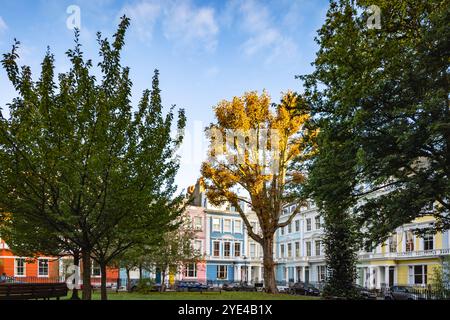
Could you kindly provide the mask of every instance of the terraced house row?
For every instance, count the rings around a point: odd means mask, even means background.
[[[234,208],[230,206],[216,207],[210,205],[198,184],[189,190],[194,196],[194,204],[187,210],[198,233],[193,245],[203,253],[203,259],[200,263],[188,265],[177,278],[181,280],[191,280],[216,283],[234,281],[263,282],[262,250],[261,246],[248,237],[244,223]],[[425,228],[434,222],[431,216],[417,219],[396,229],[387,241],[379,245],[371,252],[359,252],[358,273],[357,283],[362,286],[372,288],[396,285],[415,285],[424,286],[431,282],[434,268],[442,263],[443,258],[450,255],[450,240],[449,231],[421,237],[414,234],[413,229]],[[277,229],[274,247],[277,281],[284,284],[300,281],[315,283],[320,286],[326,279],[326,264],[322,238],[324,233],[323,224],[317,208],[313,202],[309,202],[287,227]],[[242,203],[241,208],[248,214],[250,222],[258,229],[257,217],[246,203]],[[281,221],[287,218],[295,207],[291,207],[284,210]]]

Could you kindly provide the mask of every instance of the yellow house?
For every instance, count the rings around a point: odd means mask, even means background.
[[[436,267],[441,265],[443,257],[450,256],[450,246],[449,231],[442,233],[431,234],[421,237],[415,235],[414,230],[428,227],[433,224],[434,220],[431,216],[417,218],[411,223],[401,226],[390,236],[388,240],[378,246],[371,252],[360,253],[359,257],[358,272],[358,280],[360,285],[372,288],[381,288],[394,285],[425,286],[432,283],[433,279],[433,273]]]

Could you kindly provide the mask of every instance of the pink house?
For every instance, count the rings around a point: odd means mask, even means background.
[[[195,231],[195,237],[193,240],[193,244],[194,248],[200,252],[202,256],[201,260],[196,263],[187,264],[183,269],[180,276],[180,280],[187,281],[196,281],[206,283],[206,260],[203,258],[206,254],[206,248],[207,244],[206,241],[207,237],[206,232],[206,214],[203,207],[199,206],[187,206],[187,213],[190,218],[192,222],[192,226]]]

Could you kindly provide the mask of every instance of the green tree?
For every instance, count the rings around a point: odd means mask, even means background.
[[[161,235],[158,242],[144,248],[145,255],[142,262],[142,266],[148,270],[159,270],[161,273],[161,291],[165,291],[165,281],[168,273],[175,273],[188,263],[196,263],[201,256],[201,253],[195,250],[192,242],[195,237],[195,232],[189,217],[183,214],[173,226],[173,230]]]
[[[174,153],[182,140],[182,136],[171,139],[170,129],[174,121],[173,107],[164,117],[161,108],[158,84],[158,71],[155,72],[153,92],[146,90],[136,113],[132,113],[130,99],[132,82],[129,78],[129,68],[121,66],[121,52],[129,19],[123,16],[111,43],[98,33],[101,79],[92,75],[92,61],[84,59],[77,30],[75,38],[75,48],[66,52],[71,64],[70,72],[59,74],[55,83],[53,55],[48,51],[43,61],[41,75],[38,81],[33,82],[30,68],[26,66],[19,68],[17,50],[19,43],[15,43],[11,52],[3,55],[2,64],[19,96],[9,104],[10,116],[7,120],[2,115],[0,121],[0,206],[4,212],[11,212],[11,219],[41,226],[39,237],[45,232],[64,239],[79,247],[81,251],[83,272],[83,299],[90,299],[91,256],[100,262],[104,271],[107,264],[117,255],[146,237],[146,230],[164,232],[176,216],[175,211],[160,210],[161,206],[177,206],[182,197],[171,198],[175,192],[174,177],[178,168],[178,160]],[[184,110],[179,110],[176,126],[181,131],[185,125]],[[33,240],[34,234],[28,234],[31,243],[37,244],[36,251],[41,251],[37,241]],[[102,288],[106,281],[102,277]]]
[[[339,215],[347,214],[363,232],[365,248],[384,241],[393,229],[418,217],[431,214],[436,220],[433,231],[449,229],[450,224],[449,215],[450,167],[449,144],[450,140],[449,81],[449,37],[448,26],[450,7],[446,0],[378,1],[360,1],[340,0],[331,2],[324,25],[320,29],[316,38],[319,48],[314,64],[314,72],[300,78],[304,81],[305,95],[311,106],[313,117],[321,131],[318,138],[318,155],[311,167],[311,178],[310,189],[323,211],[326,221],[339,221]],[[367,23],[372,13],[366,10],[372,5],[378,5],[381,13],[381,29],[369,28]],[[344,259],[330,268],[354,269],[349,263],[355,259]],[[334,241],[343,240],[342,248],[350,239],[336,237]],[[352,277],[348,276],[346,282],[352,281]],[[327,247],[329,253],[335,248]],[[325,227],[335,228],[334,224]]]

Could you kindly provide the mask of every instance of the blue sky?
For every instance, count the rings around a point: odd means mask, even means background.
[[[301,83],[293,76],[310,72],[317,47],[314,41],[316,30],[323,24],[328,4],[327,0],[226,1],[184,0],[134,0],[124,1],[102,0],[97,1],[87,0],[71,1],[51,0],[42,1],[0,0],[0,53],[9,51],[14,38],[21,41],[21,64],[31,65],[36,77],[39,72],[39,65],[48,45],[55,55],[57,72],[68,71],[68,63],[64,52],[73,46],[73,31],[67,27],[67,19],[72,15],[66,11],[69,6],[76,5],[80,8],[81,39],[86,57],[96,60],[98,50],[95,33],[100,30],[104,36],[111,37],[122,14],[126,14],[132,19],[123,54],[123,64],[131,67],[131,77],[134,84],[132,101],[137,101],[145,88],[150,88],[154,68],[160,69],[160,84],[164,106],[168,107],[173,104],[186,109],[188,119],[186,141],[181,152],[181,168],[176,181],[181,189],[193,184],[199,175],[199,169],[206,147],[202,137],[202,129],[214,120],[212,108],[220,100],[242,95],[245,91],[266,89],[274,101],[279,101],[281,91],[292,90],[301,91]],[[5,111],[5,106],[15,95],[3,69],[0,72],[0,105]]]

